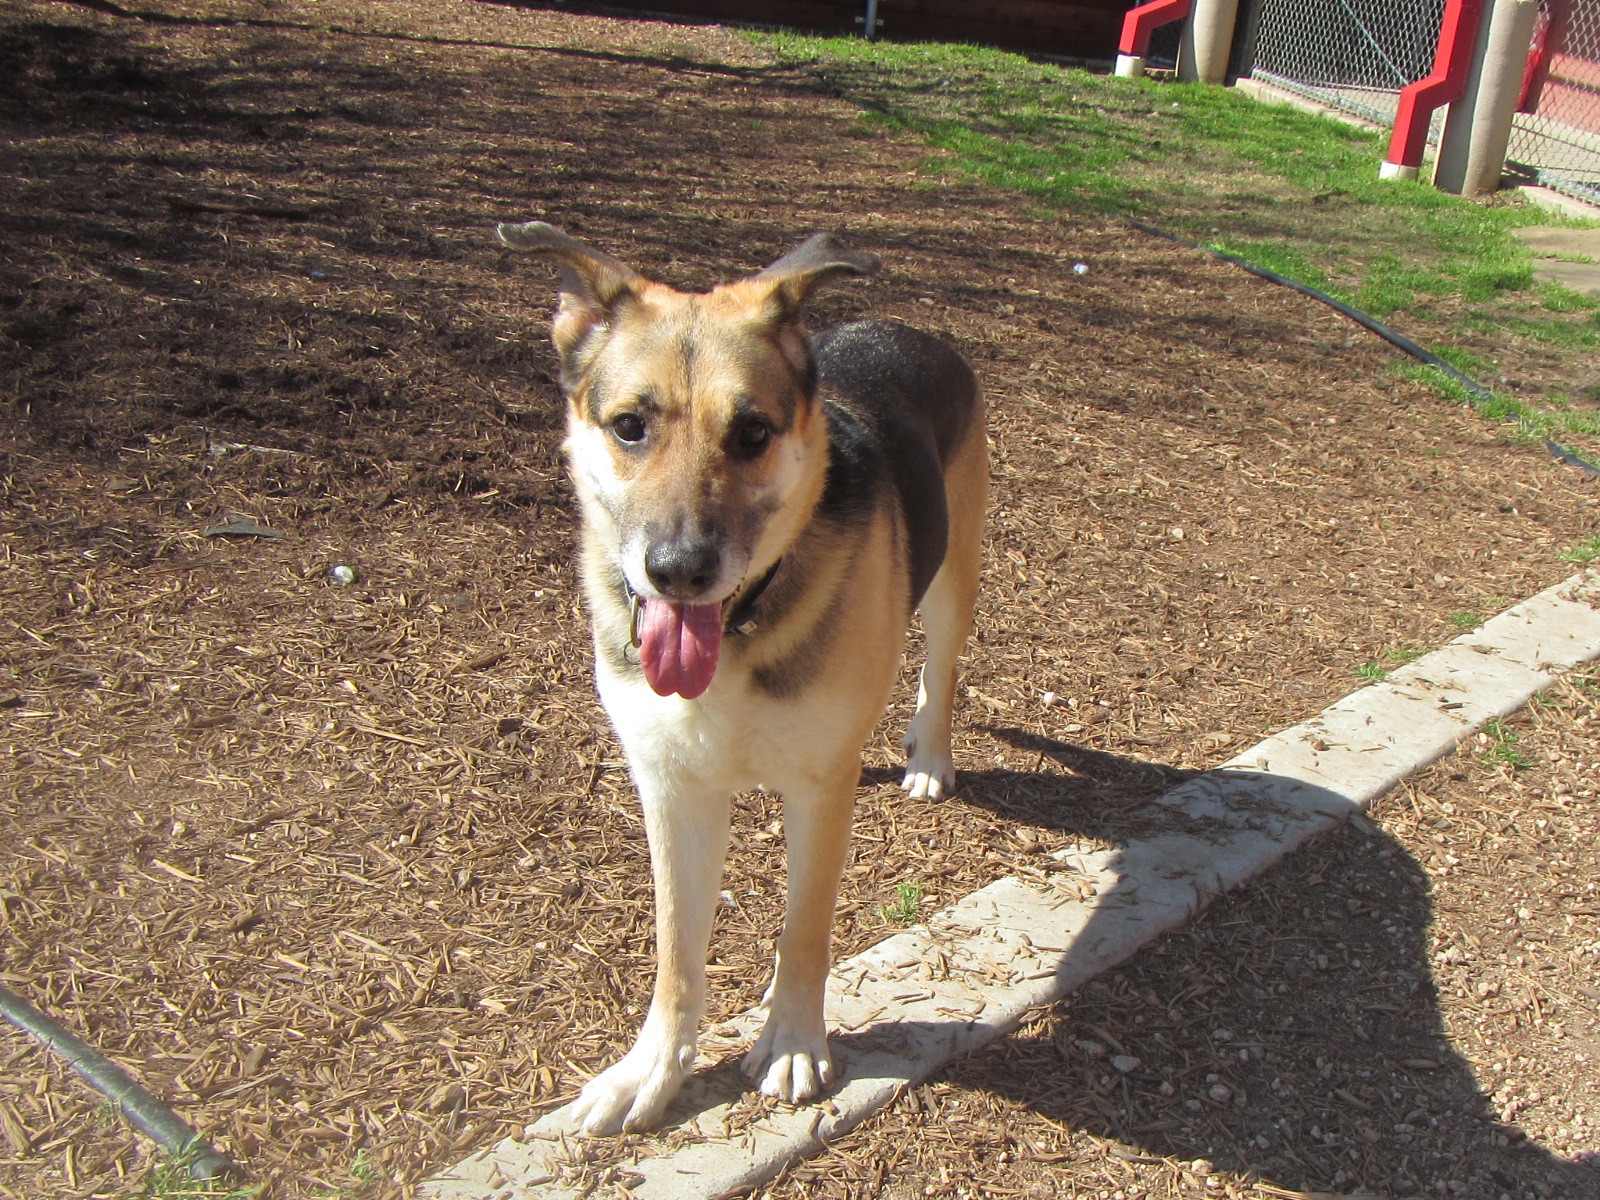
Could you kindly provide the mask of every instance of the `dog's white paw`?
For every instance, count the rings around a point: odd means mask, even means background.
[[[918,709],[902,742],[907,756],[907,770],[900,786],[910,797],[940,800],[953,793],[956,785],[956,774],[947,731],[942,738],[937,733],[925,704]]]
[[[921,754],[911,750],[906,773],[901,784],[902,789],[912,798],[926,798],[932,800],[941,800],[955,791],[956,775],[953,760],[948,754],[942,757]]]
[[[651,1129],[658,1125],[693,1065],[695,1050],[693,1046],[679,1047],[666,1043],[648,1045],[644,1035],[625,1057],[585,1084],[573,1106],[572,1118],[586,1135],[605,1136]]]
[[[799,1104],[820,1098],[832,1085],[835,1078],[834,1066],[823,1028],[811,1034],[792,1028],[781,1028],[770,1019],[756,1044],[743,1061],[744,1074],[758,1083],[760,1092],[788,1103]]]

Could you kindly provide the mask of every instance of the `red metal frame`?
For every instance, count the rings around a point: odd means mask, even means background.
[[[1536,113],[1545,87],[1549,82],[1552,60],[1565,51],[1565,44],[1572,17],[1572,0],[1549,0],[1543,18],[1539,23],[1527,62],[1517,111],[1526,114]]]
[[[1125,16],[1119,46],[1120,55],[1142,58],[1146,55],[1154,29],[1188,17],[1193,0],[1151,0],[1132,9]]]
[[[1459,99],[1464,90],[1472,59],[1477,33],[1484,13],[1484,0],[1447,0],[1432,72],[1428,77],[1407,87],[1401,92],[1387,162],[1393,165],[1414,168],[1421,166],[1431,114],[1438,108]]]

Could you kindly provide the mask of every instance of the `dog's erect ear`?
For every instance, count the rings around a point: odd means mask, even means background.
[[[618,305],[633,294],[633,289],[644,278],[623,263],[544,222],[534,221],[521,224],[498,224],[496,233],[507,247],[553,257],[561,266],[561,304],[554,321],[553,339],[566,367],[590,334],[609,324]]]
[[[772,283],[772,297],[778,308],[778,320],[784,324],[798,321],[802,306],[813,291],[831,281],[847,275],[862,276],[876,274],[881,262],[873,255],[849,248],[833,233],[818,233],[753,277],[754,281]]]

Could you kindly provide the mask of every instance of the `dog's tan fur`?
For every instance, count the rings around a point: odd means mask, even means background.
[[[583,511],[582,574],[595,634],[597,683],[641,794],[656,881],[658,973],[651,1007],[633,1049],[584,1088],[574,1116],[592,1134],[656,1125],[694,1062],[709,937],[727,847],[731,795],[759,785],[782,795],[789,854],[787,909],[763,1033],[745,1063],[764,1091],[794,1103],[816,1098],[833,1080],[822,1014],[834,904],[846,856],[862,748],[890,697],[919,590],[928,650],[916,714],[907,733],[907,791],[936,799],[955,785],[949,733],[958,657],[971,628],[989,469],[981,400],[965,366],[944,345],[902,326],[863,322],[811,339],[799,317],[811,290],[840,275],[871,273],[877,263],[822,234],[759,274],[701,295],[679,293],[539,222],[499,228],[506,244],[551,256],[563,267],[562,300],[552,328],[569,405],[566,450]],[[654,693],[630,647],[638,597],[646,604],[678,599],[752,617],[727,633],[708,688],[694,699]],[[650,556],[692,543],[712,567],[663,591]]]

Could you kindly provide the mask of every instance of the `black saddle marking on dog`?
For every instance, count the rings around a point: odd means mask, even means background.
[[[969,428],[976,409],[979,386],[971,370],[951,346],[931,335],[894,321],[864,321],[829,329],[816,337],[813,348],[830,424],[830,464],[820,514],[848,525],[871,513],[885,481],[893,488],[904,517],[909,545],[912,609],[917,606],[943,561],[949,532],[943,468]]]

